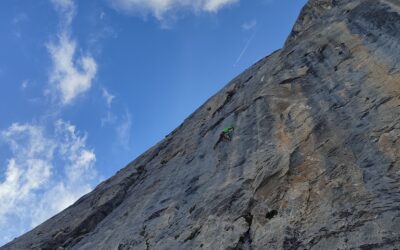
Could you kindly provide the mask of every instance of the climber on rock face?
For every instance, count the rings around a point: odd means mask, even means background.
[[[219,139],[215,145],[214,146],[214,150],[220,142],[225,141],[231,141],[232,137],[232,133],[234,130],[235,129],[231,126],[226,128],[221,132]]]
[[[220,135],[220,139],[221,141],[226,140],[230,141],[231,139],[231,135],[234,129],[232,126],[230,127],[228,127],[224,129]]]

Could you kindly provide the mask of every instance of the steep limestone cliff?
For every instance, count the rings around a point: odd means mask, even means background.
[[[400,249],[400,0],[311,0],[304,8],[284,47],[254,65],[232,81],[188,118],[185,122],[162,141],[66,210],[0,249],[262,249]],[[223,141],[217,144],[221,130],[231,124],[235,128],[231,141]]]

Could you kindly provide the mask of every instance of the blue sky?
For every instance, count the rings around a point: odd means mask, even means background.
[[[35,226],[72,203],[101,181],[110,176],[164,137],[181,123],[191,113],[235,76],[257,61],[282,46],[306,0],[191,0],[113,0],[91,1],[57,0],[1,0],[0,5],[0,141],[0,245]]]

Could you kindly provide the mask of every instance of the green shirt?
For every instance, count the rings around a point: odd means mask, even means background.
[[[227,127],[229,128],[225,128],[223,131],[224,133],[228,133],[232,131],[233,131],[233,127]]]

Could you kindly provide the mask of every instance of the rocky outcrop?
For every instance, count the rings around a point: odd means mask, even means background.
[[[232,81],[188,118],[185,122],[162,141],[73,205],[28,233],[5,245],[2,249],[258,249],[400,249],[400,2],[396,0],[311,0],[304,8],[293,30],[283,48],[257,63]],[[217,144],[221,130],[231,124],[235,128],[231,141],[223,141]]]

